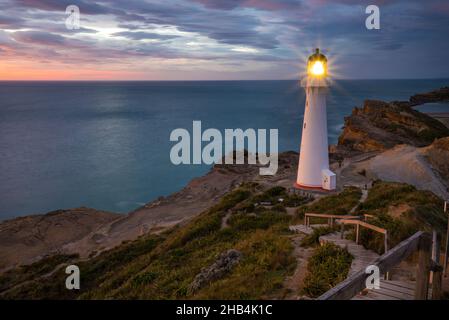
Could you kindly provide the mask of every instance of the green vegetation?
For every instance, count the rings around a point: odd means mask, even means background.
[[[282,198],[283,200],[282,205],[286,207],[294,207],[302,205],[310,201],[308,197],[301,196],[296,194],[289,194],[285,188],[280,186],[275,187],[271,188],[262,193],[251,198],[251,199],[248,203],[254,205],[261,202],[269,202],[273,204],[273,205],[277,204],[279,199]]]
[[[256,299],[274,295],[279,291],[286,276],[293,272],[296,262],[291,254],[293,249],[289,236],[288,227],[291,217],[286,214],[283,207],[274,207],[258,213],[247,213],[236,209],[245,202],[252,202],[257,195],[255,186],[246,184],[230,192],[216,205],[198,216],[185,225],[175,227],[159,235],[148,235],[121,245],[86,261],[75,261],[81,271],[81,290],[74,291],[65,290],[65,274],[63,268],[44,278],[39,278],[36,272],[29,273],[30,281],[14,288],[4,294],[1,298],[40,299],[44,298],[55,299],[197,299]],[[212,265],[221,253],[232,248],[242,252],[242,260],[229,273],[192,293],[188,289],[196,275],[204,268]],[[222,220],[227,214],[231,214],[226,227],[222,227]],[[271,190],[265,195],[278,196],[277,190]]]
[[[301,293],[313,298],[315,298],[327,291],[346,278],[352,262],[353,258],[351,254],[347,250],[330,243],[325,243],[324,245],[317,248],[308,262],[308,270]]]
[[[368,223],[387,229],[389,233],[389,244],[390,248],[396,245],[401,241],[409,237],[419,230],[430,231],[434,229],[443,234],[444,234],[447,223],[447,219],[442,211],[443,201],[431,192],[427,191],[418,190],[413,186],[407,184],[391,182],[376,181],[373,186],[369,191],[368,196],[365,202],[359,205],[357,212],[361,214],[369,214],[374,215],[374,218],[369,218]],[[384,253],[384,248],[383,235],[377,233],[370,230],[361,229],[361,243],[366,247],[374,250],[379,253]]]
[[[286,213],[286,206],[295,201],[306,203],[310,199],[293,195],[289,195],[284,188],[276,187],[261,192],[261,186],[252,183],[244,184],[224,196],[220,202],[183,225],[179,225],[157,235],[146,235],[86,260],[81,260],[76,256],[58,255],[46,258],[34,264],[18,268],[0,275],[0,297],[8,299],[219,299],[254,299],[282,297],[285,278],[293,272],[297,262],[292,254],[293,248],[288,227],[296,219]],[[429,230],[434,228],[444,233],[446,218],[442,211],[442,201],[431,192],[418,190],[406,184],[376,181],[369,192],[367,200],[358,206],[357,213],[374,215],[368,222],[389,230],[390,248],[420,229]],[[330,244],[317,247],[308,264],[308,272],[300,292],[311,297],[317,297],[344,279],[351,265],[352,257],[346,250]],[[301,205],[299,214],[307,211],[320,213],[347,214],[357,205],[361,196],[361,189],[350,187],[336,195],[324,197],[309,205]],[[219,255],[230,249],[237,249],[242,255],[240,262],[228,273],[192,292],[189,288],[197,274],[214,263]],[[66,290],[64,266],[70,263],[78,265],[81,272],[81,290]],[[383,236],[361,228],[361,241],[368,248],[383,253]],[[303,239],[301,246],[315,246],[320,236],[336,230],[329,227],[321,227]],[[262,201],[274,201],[274,206],[255,206]],[[285,202],[277,203],[278,198],[283,198]]]
[[[338,194],[328,196],[324,197],[313,203],[309,205],[303,205],[298,209],[297,213],[300,218],[304,218],[304,213],[309,212],[317,213],[334,214],[345,215],[349,214],[352,208],[356,206],[359,202],[362,193],[360,189],[356,187],[348,187]]]
[[[70,261],[78,258],[78,255],[63,255],[59,254],[57,255],[49,256],[29,265],[20,266],[16,269],[8,271],[4,273],[0,276],[0,291],[2,291],[12,287],[18,283],[19,283],[31,280],[35,277],[43,276],[49,273],[55,269],[58,265],[66,263]]]

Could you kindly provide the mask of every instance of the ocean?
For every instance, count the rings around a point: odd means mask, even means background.
[[[0,82],[0,221],[23,215],[43,213],[53,210],[85,206],[117,212],[126,213],[160,196],[167,195],[180,189],[190,180],[207,172],[211,166],[203,165],[172,165],[169,154],[174,143],[169,141],[170,132],[178,127],[192,131],[192,120],[201,120],[203,128],[216,128],[223,132],[225,128],[279,129],[279,151],[299,150],[305,96],[297,81],[196,81],[192,82]],[[362,105],[364,99],[405,100],[415,93],[426,92],[449,84],[449,80],[338,80],[331,86],[328,98],[328,126],[330,143],[336,142],[346,115],[350,114],[353,107]]]

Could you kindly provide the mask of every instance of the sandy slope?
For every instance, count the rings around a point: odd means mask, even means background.
[[[17,264],[23,264],[30,263],[46,255],[61,251],[62,246],[65,244],[85,236],[103,224],[116,220],[120,215],[113,213],[83,207],[73,209],[56,211],[43,215],[35,215],[17,218],[0,223],[0,270],[10,267]]]
[[[407,183],[413,185],[419,189],[431,191],[442,198],[449,199],[448,184],[429,163],[428,151],[431,146],[420,148],[408,145],[398,145],[375,156],[359,162],[353,162],[342,173],[346,178],[346,183],[350,184],[352,179],[359,182],[364,181],[368,184],[370,180],[377,179]],[[360,172],[366,171],[366,177],[362,177]]]

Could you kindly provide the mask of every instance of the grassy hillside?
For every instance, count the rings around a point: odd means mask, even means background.
[[[316,201],[310,204],[306,204],[301,206],[297,211],[299,218],[303,218],[305,212],[316,213],[330,214],[345,215],[350,214],[351,209],[357,206],[361,197],[362,193],[360,189],[356,187],[347,187],[341,192],[337,194],[323,197]],[[312,223],[315,223],[314,219]],[[320,221],[323,223],[323,220]]]
[[[375,216],[367,221],[370,223],[389,230],[390,248],[394,246],[419,230],[429,231],[430,232],[434,229],[443,234],[446,232],[447,218],[443,212],[443,201],[430,191],[417,190],[414,186],[402,183],[377,181],[369,191],[366,201],[360,205],[356,210],[358,214],[370,214]],[[383,236],[368,230],[362,229],[361,236],[361,241],[367,248],[371,248],[380,253],[383,253]]]
[[[288,194],[284,188],[277,187],[265,190],[255,183],[247,183],[225,195],[218,204],[186,223],[172,228],[160,234],[146,235],[88,259],[81,260],[75,255],[58,255],[46,258],[36,263],[9,271],[0,276],[0,298],[7,299],[233,299],[283,298],[286,293],[283,285],[286,277],[292,274],[296,266],[290,232],[288,226],[299,221],[302,212],[309,211],[346,214],[358,204],[361,194],[359,188],[347,188],[339,194],[324,197],[310,204],[310,199]],[[368,222],[389,229],[390,248],[418,230],[437,230],[444,232],[447,220],[442,211],[442,201],[431,192],[417,190],[410,185],[379,181],[374,184],[365,202],[357,207],[356,213],[375,215]],[[308,264],[308,272],[303,284],[301,293],[313,297],[319,295],[346,277],[352,258],[345,250],[330,246],[318,246]],[[228,270],[192,289],[192,285],[200,274],[207,273],[229,249],[238,250],[240,260]],[[65,267],[69,264],[77,264],[81,273],[81,289],[70,291],[65,288]],[[383,252],[383,237],[362,228],[361,239],[364,245],[379,252]],[[332,228],[322,228],[302,240],[302,246],[316,246],[319,235],[331,232]],[[298,206],[298,215],[292,216],[287,214],[286,206]],[[272,205],[262,206],[260,202],[270,202]]]
[[[292,256],[292,247],[289,237],[288,225],[291,217],[286,214],[282,205],[271,208],[256,207],[249,205],[268,197],[273,201],[277,197],[283,197],[285,201],[307,201],[294,196],[288,196],[283,188],[273,189],[263,193],[257,192],[257,185],[247,184],[229,193],[215,206],[195,218],[185,225],[173,228],[160,235],[148,235],[118,247],[86,261],[71,260],[81,268],[81,290],[71,291],[65,289],[65,277],[64,268],[47,277],[37,278],[43,274],[37,269],[15,270],[0,277],[0,283],[3,289],[10,288],[2,298],[98,299],[118,298],[123,299],[190,299],[194,298],[217,299],[256,299],[277,294],[286,276],[293,271],[296,263]],[[189,292],[189,286],[200,271],[214,263],[220,254],[231,248],[242,252],[242,259],[229,273],[194,292]],[[26,275],[28,280],[37,279],[23,283],[21,276]],[[223,227],[223,220],[226,216],[227,222]],[[55,267],[54,263],[47,268]]]

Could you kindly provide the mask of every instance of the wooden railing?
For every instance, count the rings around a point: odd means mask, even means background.
[[[356,225],[355,235],[356,233],[356,244],[359,244],[360,234],[360,227],[364,227],[383,234],[384,236],[384,249],[386,253],[388,250],[388,230],[384,229],[360,220],[362,216],[350,215],[338,215],[332,214],[310,213],[305,213],[304,223],[306,226],[310,226],[310,218],[322,218],[328,220],[328,225],[332,227],[335,221],[341,225],[341,237],[344,238],[344,225]],[[365,221],[370,217],[374,217],[371,215],[364,215]]]
[[[379,268],[380,273],[387,273],[393,267],[408,257],[417,250],[419,255],[414,299],[421,300],[426,300],[428,297],[428,293],[430,272],[433,271],[432,288],[432,299],[438,299],[441,295],[441,283],[442,269],[437,262],[433,261],[431,253],[432,249],[432,244],[431,235],[425,232],[419,231],[390,250],[377,259],[373,264]],[[350,299],[361,291],[366,288],[366,280],[369,275],[362,269],[320,296],[317,300],[339,300]],[[435,246],[434,243],[434,249],[437,253]]]
[[[316,218],[323,218],[328,220],[328,225],[332,227],[334,223],[335,220],[346,219],[344,220],[360,219],[360,217],[359,216],[349,215],[339,215],[331,214],[311,213],[305,213],[304,222],[305,226],[310,226],[310,219],[311,217]]]
[[[355,233],[356,237],[355,241],[358,245],[359,244],[360,234],[360,227],[362,227],[375,231],[384,235],[384,252],[386,253],[388,250],[388,232],[387,230],[360,220],[348,219],[343,219],[338,221],[341,225],[342,226],[341,231],[341,236],[343,239],[344,235],[344,225],[348,224],[355,225],[356,227]]]

